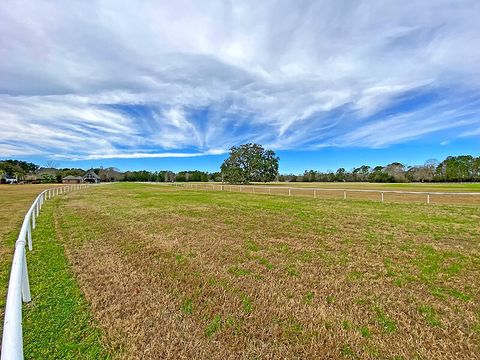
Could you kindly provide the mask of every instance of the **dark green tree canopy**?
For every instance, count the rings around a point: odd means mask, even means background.
[[[221,172],[223,180],[230,183],[238,183],[263,182],[274,181],[278,173],[278,165],[279,159],[273,150],[266,150],[259,144],[248,143],[240,146],[235,146],[230,149],[230,155],[223,163],[221,167]]]

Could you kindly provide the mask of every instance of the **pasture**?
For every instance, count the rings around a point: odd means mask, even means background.
[[[300,187],[331,188],[361,189],[380,190],[418,191],[420,192],[424,191],[453,192],[480,192],[480,183],[380,183],[358,182],[271,182],[265,184],[269,186],[283,186]],[[261,186],[262,183],[255,183]]]
[[[198,190],[216,190],[232,192],[240,192],[275,195],[312,197],[319,199],[331,199],[366,200],[386,202],[400,202],[456,205],[454,204],[480,206],[480,183],[435,184],[409,183],[375,183],[349,182],[330,182],[326,183],[314,182],[309,183],[297,182],[283,182],[257,183],[250,185],[233,185],[218,183],[187,183],[181,182],[173,185]]]
[[[480,357],[480,208],[476,206],[426,205],[421,203],[365,201],[276,196],[220,191],[199,191],[147,184],[116,184],[70,193],[47,202],[35,234],[34,251],[28,255],[33,301],[25,311],[25,348],[31,358],[157,358],[248,359],[258,358],[409,359],[468,359]],[[18,220],[1,218],[11,226],[1,246],[12,244],[27,205],[16,208]],[[1,188],[0,199],[16,203],[13,192],[8,197]],[[11,258],[7,252],[2,252],[2,262],[6,267]],[[26,198],[23,186],[16,196]],[[2,276],[2,289],[7,286]],[[53,263],[57,270],[49,270]]]

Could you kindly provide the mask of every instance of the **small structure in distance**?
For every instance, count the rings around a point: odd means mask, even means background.
[[[62,183],[67,184],[78,184],[82,182],[83,182],[83,178],[79,176],[77,176],[79,177],[70,175],[68,176],[67,176],[62,179]]]
[[[73,175],[66,176],[62,179],[62,183],[66,184],[70,184],[91,183],[99,183],[101,182],[101,178],[95,173],[93,169],[90,169],[83,177],[81,176],[71,176]]]
[[[83,177],[83,182],[88,183],[99,183],[101,182],[101,178],[95,173],[93,169],[90,169]]]

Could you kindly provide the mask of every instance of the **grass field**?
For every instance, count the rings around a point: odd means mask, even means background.
[[[423,184],[419,183],[397,184],[348,183],[275,183],[257,183],[253,185],[233,185],[218,183],[185,183],[165,184],[161,183],[157,185],[174,185],[191,189],[235,192],[258,193],[289,196],[300,196],[321,199],[335,199],[364,200],[394,202],[423,203],[453,205],[467,205],[480,206],[480,184],[475,183],[461,184]]]
[[[411,191],[422,191],[455,192],[480,192],[480,183],[379,183],[357,182],[273,182],[266,185],[282,186],[301,187],[332,188],[357,189],[388,190]]]
[[[204,359],[271,358],[471,359],[480,357],[480,208],[476,206],[456,206],[377,202],[357,200],[347,201],[221,192],[196,191],[140,184],[117,184],[70,193],[46,205],[44,219],[54,224],[54,234],[41,235],[64,246],[55,250],[55,259],[66,258],[81,292],[72,291],[70,296],[79,301],[84,327],[96,350],[84,358],[106,357],[104,350],[113,358],[200,358]],[[35,280],[32,273],[32,282],[37,281],[36,291],[51,291],[55,277]],[[58,343],[46,336],[36,347],[59,347]],[[29,257],[30,269],[41,263],[35,250]],[[52,320],[44,308],[43,325],[49,332]],[[33,322],[37,318],[26,315]]]

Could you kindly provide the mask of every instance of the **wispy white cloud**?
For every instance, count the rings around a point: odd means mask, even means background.
[[[210,1],[81,1],[39,1],[27,3],[5,0],[0,6],[0,156],[33,155],[81,159],[198,156],[226,151],[232,145],[248,141],[256,141],[278,149],[332,146],[381,147],[426,137],[448,130],[451,137],[477,136],[480,125],[480,104],[471,98],[480,88],[480,46],[480,30],[476,14],[480,13],[480,2],[473,0],[449,1],[441,0],[404,3],[387,1],[248,1],[236,2]]]

